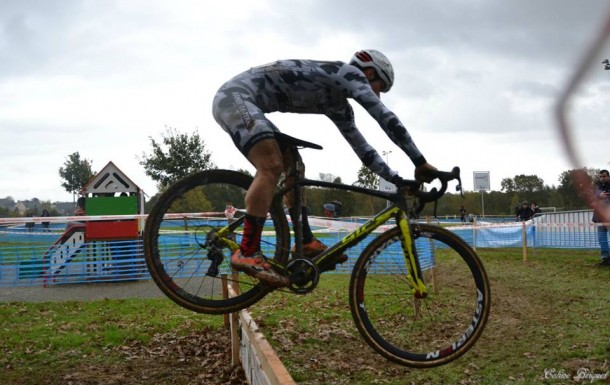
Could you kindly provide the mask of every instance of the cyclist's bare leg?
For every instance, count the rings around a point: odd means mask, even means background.
[[[254,145],[250,150],[247,157],[257,170],[252,183],[245,197],[246,213],[259,217],[266,217],[272,201],[274,191],[276,187],[283,169],[282,155],[275,139],[265,139]]]
[[[245,197],[246,215],[244,222],[244,228],[242,240],[240,247],[231,257],[231,264],[235,269],[240,270],[265,282],[270,285],[277,287],[283,287],[289,285],[289,280],[273,271],[270,265],[258,251],[260,250],[261,235],[272,200],[274,191],[282,171],[282,157],[276,139],[265,139],[254,145],[248,153],[248,159],[255,167],[257,171]]]

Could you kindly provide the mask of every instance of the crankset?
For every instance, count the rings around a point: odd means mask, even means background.
[[[320,276],[320,271],[314,263],[308,259],[302,258],[298,258],[290,261],[286,267],[286,275],[289,276],[291,284],[287,287],[293,292],[299,294],[305,294],[311,292],[316,287],[319,282]]]

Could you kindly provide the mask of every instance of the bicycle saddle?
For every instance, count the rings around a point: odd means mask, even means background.
[[[280,132],[276,132],[275,135],[276,139],[281,146],[294,147],[300,147],[316,149],[320,150],[324,148],[317,144],[302,140],[288,135]]]

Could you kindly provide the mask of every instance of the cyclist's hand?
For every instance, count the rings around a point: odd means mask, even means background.
[[[398,187],[399,189],[403,189],[403,190],[407,195],[411,196],[415,194],[417,192],[418,188],[408,185],[410,184],[398,175],[396,175],[389,181]]]
[[[405,185],[405,182],[403,178],[398,175],[396,175],[389,181],[398,187]]]
[[[429,183],[434,179],[437,172],[437,168],[428,163],[426,163],[419,166],[415,168],[415,179],[420,182],[424,182]]]

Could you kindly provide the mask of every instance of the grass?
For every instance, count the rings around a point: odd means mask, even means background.
[[[132,299],[128,300],[105,300],[85,302],[13,303],[0,304],[0,376],[0,384],[68,384],[65,380],[77,368],[112,368],[123,371],[128,365],[125,360],[126,354],[136,346],[149,346],[157,335],[172,335],[175,340],[197,331],[218,331],[222,332],[222,317],[205,317],[186,311],[163,299]],[[100,380],[82,383],[108,383],[97,374],[91,378]],[[156,365],[154,358],[149,364]]]
[[[478,251],[485,262],[492,289],[492,308],[490,318],[484,334],[471,351],[453,363],[433,369],[416,369],[404,368],[388,362],[363,343],[351,319],[347,299],[348,276],[323,276],[319,289],[307,296],[297,297],[281,293],[273,294],[251,309],[255,318],[296,380],[301,384],[540,384],[575,383],[556,378],[545,380],[545,374],[563,372],[573,377],[581,367],[606,378],[600,383],[610,383],[610,289],[610,269],[595,267],[598,260],[594,251],[562,250],[538,250],[524,263],[519,249],[487,249]]]
[[[520,249],[480,249],[479,253],[485,262],[492,288],[492,307],[489,321],[481,339],[465,356],[445,366],[429,369],[412,369],[393,364],[371,350],[360,337],[352,321],[347,298],[348,275],[324,274],[315,292],[304,296],[278,292],[271,294],[249,310],[296,381],[303,384],[574,384],[574,375],[582,368],[598,376],[591,383],[610,384],[610,269],[595,267],[598,260],[595,251],[565,250],[535,250],[524,263]],[[231,366],[224,355],[229,346],[220,316],[199,315],[183,310],[167,300],[130,299],[81,302],[35,303],[0,303],[0,384],[199,384],[242,383],[227,375],[218,377],[217,373]]]

